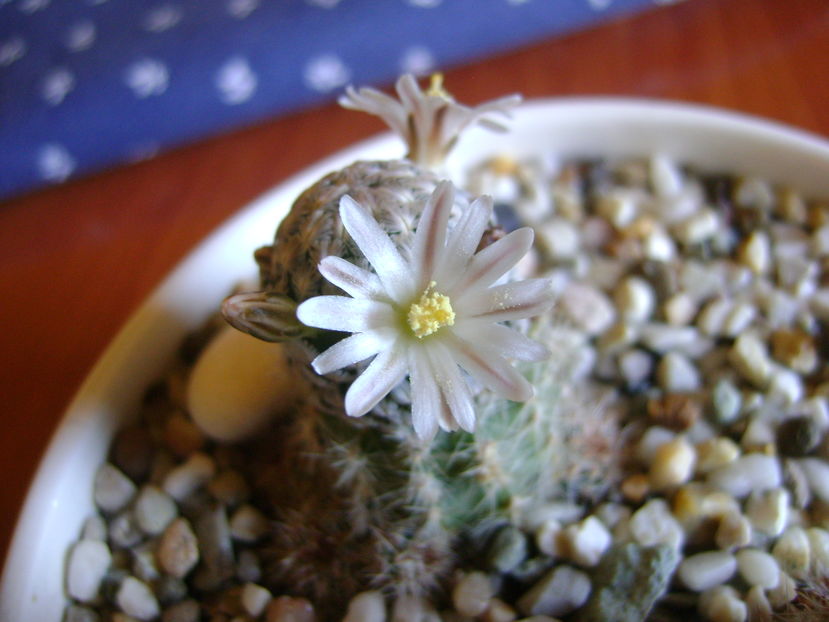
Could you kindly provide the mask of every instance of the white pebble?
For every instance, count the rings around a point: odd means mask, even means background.
[[[635,457],[646,466],[650,466],[658,449],[663,445],[675,439],[677,434],[670,429],[660,426],[654,425],[647,428],[638,442],[635,447]]]
[[[734,573],[737,567],[737,562],[733,554],[723,551],[707,551],[709,552],[698,553],[685,558],[680,564],[677,570],[677,575],[683,584],[693,591],[701,592],[722,584],[728,581]]]
[[[704,305],[697,318],[696,324],[700,331],[707,335],[714,336],[722,335],[727,318],[732,308],[733,304],[731,300],[723,298],[715,298]]]
[[[124,579],[119,588],[116,595],[116,601],[119,607],[124,613],[142,621],[151,620],[157,617],[160,612],[159,604],[148,585],[136,578],[131,576]]]
[[[653,357],[643,350],[635,348],[627,351],[620,355],[618,359],[618,367],[622,378],[629,387],[634,387],[639,385],[647,379],[653,371],[654,365]]]
[[[772,608],[764,590],[761,586],[753,586],[747,592],[745,598],[745,602],[748,609],[748,619],[754,622],[769,622],[772,618]]]
[[[640,335],[640,340],[645,346],[654,351],[662,354],[676,350],[684,351],[700,339],[699,331],[694,326],[673,326],[665,324],[652,323],[643,326]]]
[[[806,535],[809,541],[810,549],[810,571],[814,576],[821,577],[829,577],[829,532],[819,527],[811,527],[806,530]]]
[[[554,260],[572,259],[580,251],[581,245],[579,231],[572,222],[563,218],[553,218],[536,228],[536,232],[541,243]]]
[[[240,601],[245,611],[251,616],[255,618],[263,614],[272,597],[270,592],[265,588],[257,584],[248,582],[244,584],[241,591]]]
[[[579,522],[568,526],[563,530],[562,537],[564,545],[565,555],[576,564],[589,567],[596,565],[612,542],[611,534],[602,522],[594,516],[590,516]]]
[[[810,565],[810,543],[805,531],[802,527],[795,525],[788,528],[777,540],[772,548],[772,554],[776,559],[783,571],[796,578],[804,578],[808,572]]]
[[[677,224],[673,228],[674,234],[677,240],[687,245],[692,245],[701,243],[708,239],[712,238],[718,231],[721,225],[718,213],[711,209],[707,208],[699,211]]]
[[[810,489],[817,498],[824,502],[829,503],[829,463],[819,458],[804,458],[797,461],[803,472],[809,484]]]
[[[208,435],[222,441],[238,441],[255,433],[273,416],[293,406],[302,387],[286,358],[282,344],[268,343],[231,328],[226,328],[214,338],[201,355],[192,370],[187,387],[187,405],[194,422]]]
[[[649,172],[650,180],[656,195],[660,197],[674,197],[680,193],[684,186],[684,178],[682,173],[673,161],[666,156],[660,154],[650,157],[649,168]]]
[[[747,329],[757,316],[757,308],[753,305],[746,302],[738,302],[730,308],[724,319],[722,327],[722,334],[732,338],[736,337]]]
[[[726,465],[737,459],[740,453],[739,447],[729,437],[719,436],[699,443],[696,445],[697,453],[696,472],[704,475],[711,471]]]
[[[780,398],[785,404],[792,404],[800,401],[803,397],[805,392],[803,383],[802,376],[794,371],[781,366],[775,366],[773,371],[770,377],[767,392],[770,397],[775,397]]]
[[[660,498],[656,498],[649,501],[636,511],[631,517],[629,524],[630,533],[636,541],[644,546],[652,546],[660,544],[665,544],[678,549],[682,546],[684,538],[684,532],[681,526],[672,514],[666,501]]]
[[[676,244],[671,236],[660,228],[650,232],[643,238],[642,251],[646,258],[655,261],[659,261],[668,262],[673,260],[677,253]]]
[[[778,586],[772,589],[767,591],[768,600],[772,607],[776,609],[795,599],[797,595],[797,587],[796,583],[789,574],[781,570],[779,579],[780,579]]]
[[[353,597],[350,602],[343,622],[385,622],[386,618],[386,610],[383,596],[380,591],[373,590],[360,593]]]
[[[270,527],[268,519],[257,509],[247,504],[242,506],[234,512],[229,521],[230,533],[235,540],[247,543],[252,543],[256,541],[266,534]]]
[[[816,280],[821,271],[817,263],[802,256],[787,256],[778,258],[776,265],[777,281],[779,285],[799,298],[803,298],[814,293],[817,288]]]
[[[94,499],[97,506],[102,510],[109,513],[115,513],[124,508],[134,495],[136,490],[135,484],[121,471],[111,463],[104,463],[96,472],[94,483]]]
[[[495,591],[491,579],[481,571],[467,573],[455,586],[452,593],[452,600],[455,610],[462,615],[470,617],[476,617],[482,614],[487,608],[489,601],[494,595]]]
[[[560,522],[556,520],[551,519],[544,522],[538,529],[535,536],[536,544],[541,552],[551,557],[558,557],[562,555],[563,551],[563,546],[561,538],[563,529]]]
[[[682,435],[661,445],[654,454],[649,473],[649,482],[654,490],[662,490],[674,487],[682,484],[689,480],[693,474],[696,457],[695,448]]]
[[[518,615],[514,609],[510,605],[498,598],[493,598],[490,601],[487,609],[481,618],[482,622],[514,622]],[[445,617],[443,622],[448,622]]]
[[[622,228],[632,223],[639,214],[639,203],[641,200],[641,195],[637,193],[623,190],[612,190],[600,195],[596,203],[596,212],[601,216],[612,224],[617,228]]]
[[[137,525],[145,533],[149,535],[156,535],[161,533],[177,515],[177,508],[175,503],[169,495],[154,485],[148,484],[142,487],[136,499],[133,511]]]
[[[634,322],[644,322],[650,317],[655,306],[656,296],[652,286],[644,278],[632,276],[626,278],[619,284],[614,292],[614,300],[620,313],[624,319]]]
[[[744,455],[730,463],[710,472],[707,477],[708,482],[738,498],[745,497],[754,491],[760,491],[779,487],[782,482],[782,471],[777,457],[754,453]]]
[[[774,589],[780,582],[780,570],[776,559],[767,552],[754,548],[746,548],[735,553],[740,574],[749,586],[759,586],[765,589]]]
[[[687,292],[681,291],[668,298],[663,304],[663,313],[667,323],[676,326],[682,326],[690,323],[698,311],[697,303],[693,299]]]
[[[742,447],[748,450],[759,447],[763,447],[774,443],[775,439],[775,432],[771,422],[765,418],[757,416],[750,419],[742,435],[740,440]]]
[[[573,323],[591,336],[599,335],[611,326],[615,318],[615,308],[607,296],[599,290],[589,285],[578,283],[572,283],[567,286],[560,299],[562,309]]]
[[[585,573],[565,565],[561,565],[549,572],[518,600],[517,604],[520,611],[527,615],[539,615],[560,616],[575,610],[586,602],[591,590],[590,579]]]
[[[699,372],[693,363],[685,356],[677,352],[669,352],[663,356],[656,369],[657,380],[661,388],[668,393],[689,393],[698,390],[701,384]]]
[[[163,490],[177,501],[183,501],[198,489],[206,484],[215,475],[216,467],[213,458],[202,452],[195,452],[185,462],[172,469],[165,477],[162,486]]]
[[[91,602],[97,597],[101,583],[112,561],[110,550],[104,542],[96,540],[81,540],[73,545],[69,556],[66,574],[67,591],[71,597],[81,602]]]
[[[701,595],[699,603],[699,611],[709,622],[744,622],[747,618],[748,613],[746,604],[742,601],[734,588],[727,586],[715,586]]]
[[[735,341],[729,353],[729,359],[738,373],[750,382],[759,388],[763,388],[767,385],[773,370],[765,343],[753,333],[748,332],[739,336]]]
[[[780,487],[765,491],[752,493],[746,504],[746,515],[754,528],[767,535],[775,537],[781,534],[788,521],[790,497],[789,492],[784,488]]]

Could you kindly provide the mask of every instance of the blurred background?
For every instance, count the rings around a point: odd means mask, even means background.
[[[291,174],[333,152],[384,129],[377,119],[341,109],[333,102],[347,84],[390,87],[398,73],[444,71],[446,87],[462,102],[471,104],[516,91],[527,97],[606,95],[672,99],[727,108],[768,118],[826,136],[829,132],[829,3],[824,0],[273,0],[0,0],[0,351],[4,425],[0,434],[0,557],[4,557],[14,522],[36,464],[74,391],[132,311],[195,244],[237,210]]]

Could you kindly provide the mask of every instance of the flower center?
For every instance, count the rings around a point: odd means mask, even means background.
[[[419,300],[410,306],[407,317],[408,324],[412,331],[419,339],[434,333],[444,326],[450,326],[454,324],[455,314],[452,308],[449,297],[434,290],[436,284],[433,280],[422,294]]]

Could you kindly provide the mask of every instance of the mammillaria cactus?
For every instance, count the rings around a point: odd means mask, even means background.
[[[262,290],[230,296],[222,310],[231,324],[261,339],[284,342],[315,388],[295,414],[280,421],[280,444],[264,476],[277,520],[269,548],[271,582],[288,591],[312,598],[320,609],[338,613],[357,591],[379,587],[395,598],[417,598],[439,590],[440,580],[462,561],[458,546],[463,539],[480,538],[508,520],[520,524],[553,495],[573,492],[562,489],[564,479],[575,481],[566,427],[583,414],[572,400],[566,410],[559,405],[567,357],[566,347],[548,359],[549,348],[526,335],[526,318],[544,313],[553,305],[550,284],[541,278],[509,283],[504,277],[532,246],[533,232],[524,228],[505,234],[494,222],[490,197],[471,199],[436,171],[464,127],[476,122],[500,129],[486,114],[504,114],[519,98],[506,98],[474,108],[459,105],[437,84],[424,94],[410,75],[397,81],[399,101],[371,89],[349,90],[341,103],[379,115],[406,140],[410,152],[402,161],[359,162],[326,176],[301,195],[278,230],[273,245],[257,251]],[[529,331],[549,342],[549,315]],[[534,363],[519,370],[509,360]]]

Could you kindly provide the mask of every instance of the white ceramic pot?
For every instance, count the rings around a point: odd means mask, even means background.
[[[63,419],[38,470],[18,522],[4,569],[0,589],[0,622],[60,622],[65,604],[63,577],[67,547],[78,537],[83,520],[93,513],[92,482],[95,471],[104,460],[115,429],[134,413],[147,386],[164,372],[181,339],[215,309],[236,281],[256,275],[251,252],[260,245],[270,242],[274,228],[296,196],[324,174],[358,159],[399,157],[403,149],[397,139],[385,135],[339,153],[287,181],[248,206],[206,240],[162,283],[117,336],[82,386]],[[615,99],[566,99],[530,102],[516,111],[511,133],[497,135],[475,130],[464,136],[450,162],[450,176],[491,155],[503,153],[518,156],[550,152],[565,156],[647,155],[658,152],[705,169],[760,175],[772,181],[790,184],[809,195],[829,196],[829,143],[817,137],[773,123],[714,109],[662,102]]]

